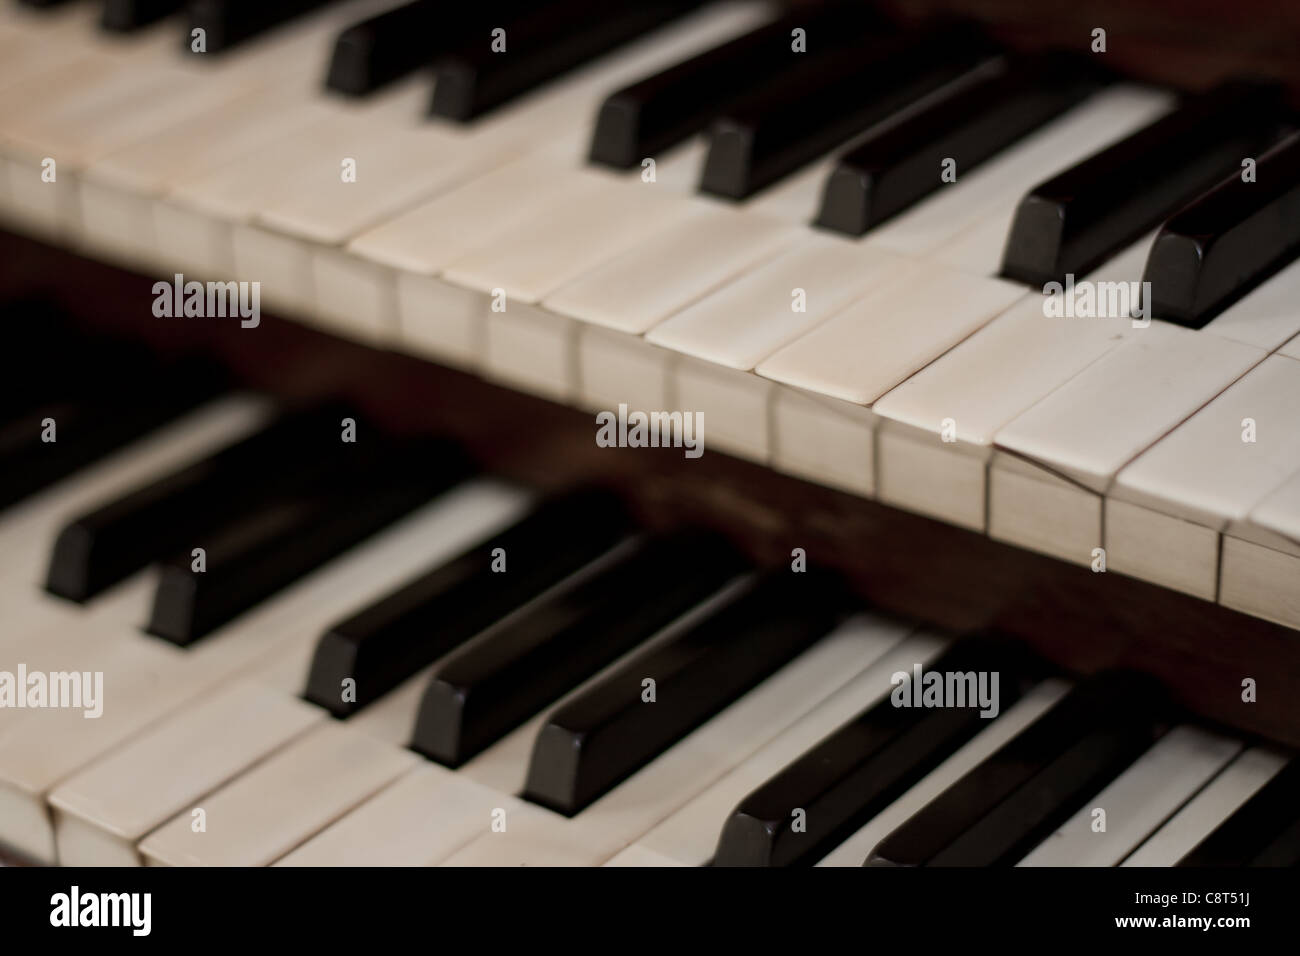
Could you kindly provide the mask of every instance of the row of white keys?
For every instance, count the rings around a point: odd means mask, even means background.
[[[586,116],[593,114],[612,74],[622,75],[626,67],[594,69],[554,90],[546,89],[467,128],[425,121],[401,134],[400,143],[387,136],[368,163],[368,188],[361,188],[361,159],[357,159],[357,182],[339,183],[337,150],[323,150],[324,156],[303,157],[295,166],[299,173],[258,211],[256,227],[235,232],[236,267],[285,259],[294,265],[280,270],[279,284],[293,283],[287,298],[331,327],[366,339],[384,341],[395,333],[396,304],[393,275],[373,270],[338,253],[337,247],[384,220],[394,217],[504,164],[519,155],[555,156],[572,163],[577,144],[587,136]],[[709,40],[733,35],[754,22],[761,7],[740,4],[702,13],[695,20],[696,31],[687,34],[681,25],[648,40],[636,60],[689,54]],[[566,192],[565,180],[572,177],[595,190],[584,209],[608,201],[601,189],[610,174],[575,169],[559,172],[559,192]],[[555,127],[570,127],[559,143],[553,142]],[[547,191],[547,216],[551,216],[556,196]],[[519,291],[503,279],[500,285],[514,295]],[[617,217],[620,210],[609,208],[603,215]],[[580,203],[581,189],[569,202]],[[315,171],[304,179],[302,168]],[[573,127],[575,114],[583,119]]]
[[[1266,747],[1253,747],[1244,751],[1180,809],[1139,847],[1122,861],[1121,866],[1167,867],[1175,865],[1232,815],[1286,765],[1288,759],[1284,754]]]
[[[1216,396],[1266,356],[1263,350],[1154,320],[1002,428],[995,434],[996,451],[989,474],[989,536],[1077,564],[1091,565],[1102,542],[1102,499],[1122,467]]]
[[[884,502],[983,532],[986,528],[987,473],[996,431],[1119,344],[1133,329],[1131,320],[1123,316],[1092,318],[1048,315],[1047,299],[1031,291],[1026,297],[955,348],[883,396],[872,408],[878,417],[878,497]],[[1146,237],[1085,277],[1091,283],[1138,281],[1153,237]]]
[[[1217,599],[1220,533],[1240,534],[1250,511],[1300,467],[1300,361],[1276,354],[1267,358],[1119,472],[1106,505],[1106,546],[1110,567],[1209,600]]]
[[[92,30],[83,18],[57,19],[48,26],[48,32],[34,31],[28,41],[32,53],[14,59],[13,67],[0,76],[4,96],[0,100],[0,175],[5,183],[0,199],[0,217],[42,237],[60,239],[74,234],[77,222],[76,187],[72,161],[65,164],[63,179],[58,178],[60,160],[73,160],[72,156],[52,156],[32,142],[32,134],[67,104],[103,95],[101,91],[132,76],[138,64],[154,64],[176,55],[175,37],[159,26],[128,37],[114,36],[102,42],[91,42]]]
[[[1116,866],[1194,797],[1217,774],[1240,753],[1241,742],[1188,724],[1173,728],[1045,840],[1022,859],[1017,866]]]
[[[897,624],[867,616],[841,626],[571,819],[531,804],[513,818],[504,832],[488,832],[446,860],[442,865],[545,865],[586,866],[603,864],[796,721],[895,644],[906,630]]]
[[[989,533],[995,537],[1077,563],[1091,564],[1097,547],[1117,547],[1122,554],[1116,569],[1211,600],[1215,600],[1218,535],[1205,527],[1186,522],[1176,489],[1163,499],[1172,506],[1155,513],[1106,500],[1105,531],[1102,527],[1103,498],[1123,467],[1194,414],[1300,329],[1300,317],[1290,308],[1300,276],[1300,268],[1292,264],[1195,332],[1154,319],[1148,328],[1116,329],[1126,339],[1057,391],[1047,396],[997,432],[996,445],[1010,454],[994,456],[989,495]],[[1232,514],[1258,499],[1257,481],[1275,479],[1282,460],[1275,459],[1271,466],[1253,470],[1245,487],[1220,490],[1237,498]],[[1153,552],[1150,546],[1171,536],[1188,544]],[[1136,282],[1141,273],[1107,277]],[[1134,495],[1118,485],[1113,490],[1126,500]],[[1232,433],[1239,438],[1244,425],[1239,417]],[[1262,599],[1265,607],[1276,603],[1271,596]]]
[[[818,866],[861,866],[875,847],[888,835],[1046,713],[1068,693],[1070,686],[1065,682],[1050,678],[1036,686],[967,743],[819,862]]]
[[[651,853],[676,865],[702,866],[712,857],[722,826],[731,810],[745,797],[865,709],[874,705],[894,690],[893,674],[910,671],[917,662],[924,666],[944,649],[945,641],[934,635],[919,632],[899,641],[804,716],[649,831],[609,861],[605,865],[642,865],[643,853]]]
[[[789,296],[806,282],[785,280],[783,270],[808,264],[796,242],[810,245],[808,256],[839,243],[858,252],[860,272],[848,267],[840,277],[846,292],[855,282],[858,294],[873,286],[871,265],[900,261],[876,245],[815,236],[801,228],[779,229],[778,223],[803,225],[811,216],[830,161],[815,164],[735,210],[708,209],[708,218],[677,223],[562,288],[543,302],[550,310],[599,326],[637,335],[648,333],[644,342],[585,329],[579,331],[580,398],[586,406],[611,406],[622,401],[645,406],[665,398],[676,406],[705,410],[716,425],[710,430],[719,446],[765,462],[770,452],[766,423],[771,386],[754,376],[731,374],[728,369],[751,370],[767,355],[817,324],[827,311],[794,313]],[[773,288],[782,287],[779,306],[765,299],[762,274],[769,270]],[[755,295],[759,317],[779,307],[778,322],[763,322],[753,318]],[[756,283],[733,291],[725,284],[738,278]],[[702,361],[677,361],[677,351]],[[743,323],[745,335],[727,340]],[[691,316],[675,316],[688,305]],[[721,315],[707,314],[711,303]],[[1094,137],[1103,132],[1093,121]],[[720,287],[716,295],[698,301]]]
[[[633,46],[596,61],[569,80],[550,85],[503,112],[495,122],[511,136],[523,157],[416,206],[355,237],[344,252],[319,249],[314,263],[318,309],[378,316],[377,327],[358,331],[366,339],[400,335],[409,350],[465,367],[479,367],[485,358],[488,301],[480,289],[468,290],[436,279],[449,264],[479,249],[490,249],[540,215],[548,216],[611,179],[642,185],[641,169],[622,175],[581,167],[600,99],[625,84],[755,27],[771,14],[765,4],[718,4],[661,30]],[[699,138],[657,158],[657,179],[644,183],[648,193],[673,195],[692,189],[704,142]],[[488,288],[506,288],[504,280]]]
[[[248,736],[242,765],[249,770],[221,787],[196,794],[209,824],[206,829],[195,829],[192,810],[178,813],[142,840],[137,849],[149,865],[264,866],[272,863],[420,764],[420,757],[405,748],[432,668],[427,667],[346,721],[319,719],[307,732],[274,753],[266,754],[263,730]],[[204,739],[218,739],[225,725],[221,707],[180,714],[177,723],[200,728]],[[209,777],[210,767],[197,768],[210,788],[222,782]]]
[[[757,407],[766,413],[758,420],[762,430],[749,433],[749,446],[739,449],[786,472],[869,496],[876,492],[874,437],[875,417],[869,406],[886,392],[957,344],[1026,294],[1018,285],[918,263],[905,265],[894,276],[757,364],[757,376],[734,372],[726,379],[723,370],[682,363],[680,377],[700,400],[728,410],[731,420]],[[773,381],[787,387],[770,388]]]
[[[405,521],[400,528],[345,561],[348,567],[332,574],[337,594],[313,607],[309,620],[269,641],[239,669],[243,675],[228,689],[214,684],[210,694],[157,720],[149,729],[120,748],[112,750],[56,787],[48,799],[56,809],[56,833],[62,861],[131,864],[139,859],[134,843],[188,805],[326,718],[323,710],[295,699],[304,686],[315,643],[334,617],[353,611],[397,581],[448,558],[518,516],[527,499],[519,492],[491,482],[476,482],[460,487]],[[387,710],[399,710],[398,724],[408,716],[417,687],[403,686],[351,723],[394,736],[383,722]],[[336,579],[346,572],[346,588]]]
[[[744,578],[727,586],[637,648],[631,650],[454,771],[429,762],[364,803],[281,861],[283,865],[337,866],[342,865],[430,865],[438,863],[495,826],[510,827],[518,815],[527,815],[531,808],[516,796],[524,787],[534,742],[550,711],[568,702],[633,656],[669,640],[735,596],[744,584]]]
[[[290,24],[209,61],[197,55],[181,55],[181,38],[170,22],[146,30],[147,40],[131,41],[135,56],[115,58],[96,52],[65,66],[65,72],[81,78],[66,95],[54,98],[41,97],[39,108],[8,110],[3,120],[3,144],[9,155],[11,202],[19,213],[37,221],[45,215],[44,229],[58,231],[66,240],[79,241],[83,228],[79,175],[89,165],[123,147],[147,139],[181,122],[217,109],[254,91],[277,90],[296,79],[294,65],[302,72],[304,52],[319,63],[326,39],[346,22],[336,14],[316,16],[301,24]],[[98,246],[112,248],[112,226],[92,219],[100,233]],[[51,182],[42,178],[44,157],[56,159],[59,176]],[[380,8],[375,0],[366,0],[348,8],[360,15]]]
[[[760,376],[863,410],[903,380],[947,351],[1025,295],[1019,285],[926,266],[916,281],[891,282],[828,319],[757,365]],[[833,430],[835,418],[848,419],[843,412],[824,415],[816,408],[807,419],[794,414],[786,430],[778,407],[773,439],[779,449],[789,441],[824,444],[838,439]],[[857,441],[871,442],[871,430],[867,426]]]
[[[0,793],[6,801],[45,822],[36,834],[46,851],[30,855],[47,860],[52,836],[44,809],[44,796],[52,787],[150,725],[180,711],[192,701],[277,652],[310,646],[333,620],[363,605],[403,576],[412,574],[446,554],[447,541],[454,550],[476,540],[485,527],[484,514],[502,523],[521,506],[518,491],[482,481],[456,490],[339,558],[185,650],[142,635],[123,620],[92,612],[75,632],[71,627],[47,636],[53,648],[75,640],[77,655],[89,655],[104,673],[106,701],[103,714],[96,720],[83,720],[77,711],[41,710],[32,726],[40,731],[0,736]],[[3,832],[0,841],[15,843],[14,834]]]
[[[622,338],[584,327],[578,331],[578,399],[587,407],[611,407],[625,401],[634,407],[674,407],[704,410],[711,423],[711,442],[723,449],[802,474],[800,446],[809,444],[804,426],[810,419],[831,432],[846,431],[857,440],[871,435],[855,412],[828,410],[772,388],[769,382],[747,372],[781,346],[810,330],[814,337],[826,313],[792,313],[790,295],[805,284],[782,275],[783,267],[800,264],[800,243],[816,244],[818,238],[797,229],[778,230],[776,225],[791,214],[791,196],[808,205],[799,218],[805,220],[813,212],[811,181],[824,164],[815,164],[766,197],[757,197],[739,210],[708,210],[708,221],[687,220],[673,225],[556,291],[542,303],[552,311],[634,335],[648,332],[645,339]],[[1104,94],[1091,108],[1052,134],[1051,144],[1061,140],[1082,156],[1113,138],[1130,123],[1136,127],[1164,107],[1165,97],[1133,89]],[[782,291],[778,308],[785,321],[760,322],[753,316],[776,313],[756,310],[753,297],[765,295],[764,274]],[[1035,140],[1007,159],[1017,166],[1035,162],[1038,172],[1047,176],[1046,148]],[[870,491],[857,455],[837,468],[841,484]],[[969,207],[987,202],[987,184],[973,179],[950,193]],[[869,238],[865,243],[844,243],[867,259],[875,251],[879,262],[899,263]],[[794,425],[789,443],[783,441],[774,402],[784,402]],[[866,268],[840,274],[863,278],[864,309],[877,290]],[[1007,182],[1006,206],[1013,208],[1024,182],[1003,175]],[[970,332],[958,316],[954,324],[962,329],[938,351]],[[954,208],[944,219],[947,228],[962,228]],[[826,394],[818,385],[796,380],[792,384]],[[745,336],[729,337],[743,323]]]
[[[287,137],[337,110],[319,91],[320,64],[327,62],[334,39],[347,25],[392,5],[391,0],[351,0],[289,24],[218,58],[212,65],[199,64],[202,97],[192,97],[185,110],[157,115],[145,126],[136,115],[137,133],[89,162],[78,176],[79,241],[100,256],[152,269],[171,260],[155,234],[152,201],[178,182],[203,176],[264,143]],[[124,101],[113,107],[118,112],[140,112]]]

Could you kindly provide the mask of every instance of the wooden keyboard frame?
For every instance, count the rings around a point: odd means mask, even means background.
[[[874,607],[955,631],[995,628],[1020,638],[1070,673],[1087,674],[1116,665],[1138,668],[1160,678],[1187,708],[1209,721],[1300,748],[1300,632],[1119,574],[1099,573],[1000,543],[980,534],[781,474],[714,451],[688,461],[679,449],[597,448],[592,416],[401,354],[371,349],[268,315],[256,330],[204,319],[157,319],[151,314],[152,280],[14,234],[0,232],[0,297],[42,293],[59,301],[80,323],[134,335],[162,351],[199,349],[218,357],[240,382],[290,398],[343,394],[396,429],[452,434],[495,473],[544,488],[560,488],[586,480],[614,484],[649,525],[699,522],[731,534],[758,562],[789,563],[792,548],[805,548],[809,562],[839,569]],[[1242,682],[1249,677],[1257,683],[1257,702],[1242,702]]]

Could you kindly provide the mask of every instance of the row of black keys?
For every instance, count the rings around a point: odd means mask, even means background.
[[[652,636],[753,569],[726,541],[697,529],[657,535],[640,533],[616,497],[585,489],[545,501],[520,522],[417,577],[328,629],[317,645],[305,695],[342,719],[358,712],[422,668],[446,656],[425,691],[411,740],[415,750],[455,768],[626,653],[642,650],[550,714],[536,742],[524,795],[538,803],[574,815],[829,632],[856,604],[836,581],[821,573],[770,572],[751,577],[687,627],[643,647]],[[186,646],[475,472],[450,443],[397,441],[359,420],[357,444],[340,442],[340,407],[290,413],[255,435],[71,520],[55,540],[46,582],[53,594],[84,602],[153,561],[182,552],[163,568],[149,629],[156,635]],[[1015,862],[1159,737],[1173,717],[1157,688],[1134,675],[1110,675],[1085,685],[883,842],[870,862],[900,864],[995,864]],[[973,709],[904,710],[886,700],[859,715],[742,801],[723,826],[715,858],[717,865],[787,865],[813,862],[890,803],[986,725]],[[1243,863],[1300,861],[1295,808],[1300,775],[1293,766],[1263,790],[1185,862]],[[1044,674],[1041,664],[988,639],[961,642],[930,669],[998,671],[1004,711]],[[191,573],[188,546],[203,540],[209,556],[205,573]],[[646,675],[656,678],[656,706],[645,707],[641,696]],[[790,829],[792,806],[807,810],[807,831]],[[118,370],[164,380],[158,369],[126,367]],[[34,419],[30,399],[8,428]],[[507,573],[492,570],[497,548],[507,555]],[[6,474],[23,464],[5,455]]]
[[[592,161],[626,169],[708,127],[712,140],[700,182],[703,192],[743,200],[860,133],[872,130],[840,158],[825,187],[817,225],[853,235],[863,234],[941,187],[941,161],[952,157],[961,176],[1080,102],[1111,78],[1073,54],[1008,59],[971,27],[954,24],[920,32],[899,32],[860,2],[798,11],[608,95],[599,113],[591,148]],[[1300,254],[1300,137],[1284,138],[1294,127],[1277,87],[1255,82],[1232,82],[1188,99],[1178,110],[1031,189],[1020,204],[1005,249],[1002,276],[1036,285],[1084,274],[1157,226],[1162,228],[1145,268],[1153,314],[1197,329]],[[334,91],[363,96],[423,65],[436,64],[433,113],[466,122],[699,5],[699,0],[612,4],[599,0],[550,0],[446,5],[415,0],[348,28],[337,39],[326,82]],[[209,30],[209,51],[219,50],[321,5],[323,0],[244,3],[233,0],[201,0],[190,5],[190,19]],[[181,0],[106,1],[105,22],[121,30],[177,10]],[[498,26],[507,31],[507,54],[492,53],[487,37]],[[792,52],[794,29],[805,30],[807,51]],[[1253,178],[1241,175],[1245,157],[1259,161]]]

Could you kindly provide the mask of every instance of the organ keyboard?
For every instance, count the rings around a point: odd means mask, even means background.
[[[1179,606],[1224,644],[1247,633],[1271,650],[1209,648],[1203,672],[1224,661],[1280,666],[1280,681],[1296,689],[1294,629],[1300,628],[1300,149],[1280,86],[1231,80],[1181,95],[1104,70],[1105,56],[1008,53],[966,23],[901,28],[861,6],[793,8],[760,2],[607,4],[579,0],[436,11],[432,3],[383,1],[0,6],[0,221],[15,231],[171,284],[187,280],[258,283],[267,308],[334,336],[408,354],[585,412],[622,408],[702,413],[708,450],[1069,564],[1069,581],[1130,577],[1201,601]],[[872,605],[813,552],[798,571],[770,562],[692,519],[666,531],[603,486],[557,494],[487,468],[460,443],[411,435],[349,404],[295,401],[238,385],[213,367],[89,336],[42,301],[14,297],[0,431],[0,674],[102,674],[102,713],[49,708],[11,678],[0,717],[0,842],[24,860],[99,865],[1294,865],[1299,725],[1276,702],[1260,717],[1240,712],[1275,673],[1219,667],[1214,700],[1190,699],[1146,675],[1070,673],[997,638],[920,623]],[[998,675],[996,712],[898,707],[894,675],[915,670]],[[259,340],[233,316],[160,318],[134,284],[132,312],[152,324],[212,323],[223,340]],[[1112,821],[1097,838],[1092,807]]]

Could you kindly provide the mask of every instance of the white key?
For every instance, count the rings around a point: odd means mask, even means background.
[[[545,298],[545,307],[582,320],[632,334],[642,334],[673,313],[791,245],[800,231],[776,220],[742,209],[735,209],[695,199],[688,215],[642,242],[638,242],[620,256],[592,270]],[[783,292],[787,309],[790,291]],[[623,223],[629,231],[635,220]]]
[[[488,482],[476,482],[451,492],[255,608],[188,649],[142,638],[120,622],[87,618],[79,628],[64,627],[59,641],[46,643],[98,665],[79,664],[77,669],[102,669],[105,674],[105,710],[99,719],[85,720],[73,710],[42,710],[27,718],[39,732],[0,734],[0,803],[27,810],[16,833],[10,830],[9,821],[19,822],[20,816],[0,817],[0,838],[41,860],[53,859],[53,833],[44,809],[44,796],[53,786],[141,730],[231,677],[277,655],[312,646],[326,626],[411,574],[462,549],[515,516],[524,504],[518,491]]]
[[[567,196],[549,204],[505,237],[454,261],[444,270],[448,280],[486,293],[500,287],[510,301],[535,304],[572,279],[629,248],[653,232],[684,220],[693,206],[689,200],[668,200],[646,185],[627,182],[602,172],[585,172],[591,186],[579,196]]]
[[[1253,524],[1272,531],[1296,542],[1300,542],[1300,470],[1260,502],[1251,512],[1250,520]]]
[[[706,864],[715,850],[722,825],[739,802],[856,715],[878,703],[895,688],[890,678],[899,671],[909,672],[915,663],[926,664],[944,649],[944,640],[921,632],[896,643],[906,632],[896,624],[867,618],[862,623],[880,632],[880,637],[888,639],[879,658],[871,662],[850,681],[791,726],[666,819],[637,839],[635,847],[661,855],[680,865],[700,866]]]
[[[1191,726],[1175,727],[1016,865],[1021,866],[1116,866],[1165,821],[1178,810],[1241,751],[1241,742]],[[1105,811],[1105,830],[1095,831],[1097,809]]]
[[[341,162],[353,144],[415,127],[415,116],[427,96],[427,84],[412,79],[395,84],[391,89],[359,102],[351,100],[330,100],[312,125],[304,129],[288,129],[257,143],[255,147],[207,174],[173,183],[168,192],[170,201],[227,222],[248,222],[275,200],[277,192],[299,163],[310,168],[324,153],[332,158],[341,173]]]
[[[576,322],[534,304],[560,285],[634,244],[640,238],[683,219],[691,208],[691,199],[667,199],[647,186],[589,171],[590,188],[544,209],[507,236],[455,261],[444,271],[448,280],[484,294],[475,310],[485,319],[484,370],[488,377],[553,400],[568,401],[579,393]]]
[[[571,819],[532,805],[509,821],[506,832],[485,834],[445,861],[443,865],[596,865],[608,860],[810,710],[879,654],[878,642],[867,640],[855,627],[836,630]]]
[[[1300,295],[1300,261],[1284,268],[1253,291],[1229,307],[1200,330],[1270,351],[1278,348],[1300,332],[1300,318],[1293,304]]]
[[[1104,492],[1121,468],[1173,427],[1183,421],[1263,358],[1263,351],[1164,323],[1155,322],[1140,335],[1135,335],[1001,429],[995,435],[997,446],[1045,465],[1095,491]]]
[[[1253,347],[1156,321],[1102,357],[995,434],[997,449],[990,473],[989,534],[995,538],[1079,564],[1091,564],[1102,541],[1101,498],[1121,468],[1223,390],[1265,356]]]
[[[1268,357],[1235,382],[1220,395],[1125,467],[1117,476],[1113,494],[1220,530],[1245,518],[1253,506],[1300,468],[1300,434],[1294,426],[1300,415],[1300,362],[1280,355]],[[1249,418],[1255,423],[1253,431],[1242,422]]]
[[[1234,526],[1234,533],[1223,535],[1219,601],[1224,605],[1295,628],[1300,628],[1300,591],[1294,584],[1300,577],[1300,470],[1264,498],[1251,512],[1247,521]]]
[[[819,862],[818,866],[861,866],[875,847],[892,832],[1043,715],[1069,691],[1069,685],[1059,680],[1048,680],[1038,685],[944,762]]]
[[[48,797],[55,814],[55,831],[59,861],[63,865],[142,865],[135,846],[148,832],[244,771],[249,764],[274,752],[329,717],[320,708],[249,682],[242,682],[202,699],[185,713],[164,718],[137,737],[57,786]]]
[[[483,833],[491,832],[495,816],[508,822],[524,806],[521,800],[492,789],[436,764],[426,763],[416,768],[276,863],[280,866],[409,866],[427,865],[449,856]]]
[[[760,363],[756,370],[766,378],[859,404],[869,404],[972,333],[1025,295],[1020,286],[999,280],[982,278],[917,263],[895,275],[886,287],[875,290]]]
[[[1219,568],[1218,532],[1235,532],[1254,506],[1300,467],[1300,436],[1294,425],[1300,418],[1300,362],[1278,355],[1268,357],[1210,403],[1130,463],[1117,476],[1106,511],[1106,548],[1112,569],[1214,600]]]
[[[1218,601],[1225,606],[1293,628],[1300,628],[1300,590],[1295,587],[1300,575],[1300,542],[1251,523],[1239,528],[1236,534],[1224,534],[1222,538]],[[1280,497],[1271,503],[1273,507],[1281,507]]]
[[[883,396],[872,408],[882,421],[878,430],[880,500],[982,532],[986,527],[987,470],[996,431],[1111,349],[1133,331],[1132,322],[1124,316],[1090,318],[1048,315],[1048,302],[1033,292],[953,349]],[[1086,277],[1093,283],[1140,280],[1150,242],[1148,237]]]
[[[494,237],[506,233],[531,217],[537,208],[555,200],[556,191],[581,189],[585,181],[565,164],[545,157],[526,156],[486,173],[431,200],[414,207],[357,236],[348,245],[348,252],[383,265],[421,275],[436,276],[451,260],[472,249],[489,244]]]
[[[1285,766],[1288,758],[1280,752],[1268,748],[1254,747],[1242,753],[1120,864],[1124,866],[1162,867],[1175,865],[1223,823]]]
[[[777,470],[869,498],[875,491],[874,431],[877,419],[871,409],[839,399],[779,386],[772,394],[771,413],[772,451],[770,463]]]
[[[908,254],[923,256],[970,229],[989,222],[996,235],[989,253],[1001,251],[1017,203],[1029,188],[1158,118],[1173,102],[1166,93],[1129,86],[1117,86],[1094,96],[970,173],[911,209],[872,231],[866,241]],[[988,275],[995,271],[980,264],[973,274]],[[970,268],[963,258],[948,254],[961,267]]]
[[[841,239],[810,234],[777,256],[651,329],[645,337],[651,342],[731,369],[750,370],[769,355],[884,282],[908,264],[902,257]],[[690,257],[678,262],[679,269],[690,271]]]
[[[626,848],[602,865],[606,866],[629,867],[671,867],[684,865],[677,861],[635,844]]]
[[[280,752],[201,801],[207,820],[207,831],[195,833],[190,812],[180,814],[148,836],[139,846],[149,865],[265,866],[271,863],[418,764],[417,755],[340,722],[325,722]]]

